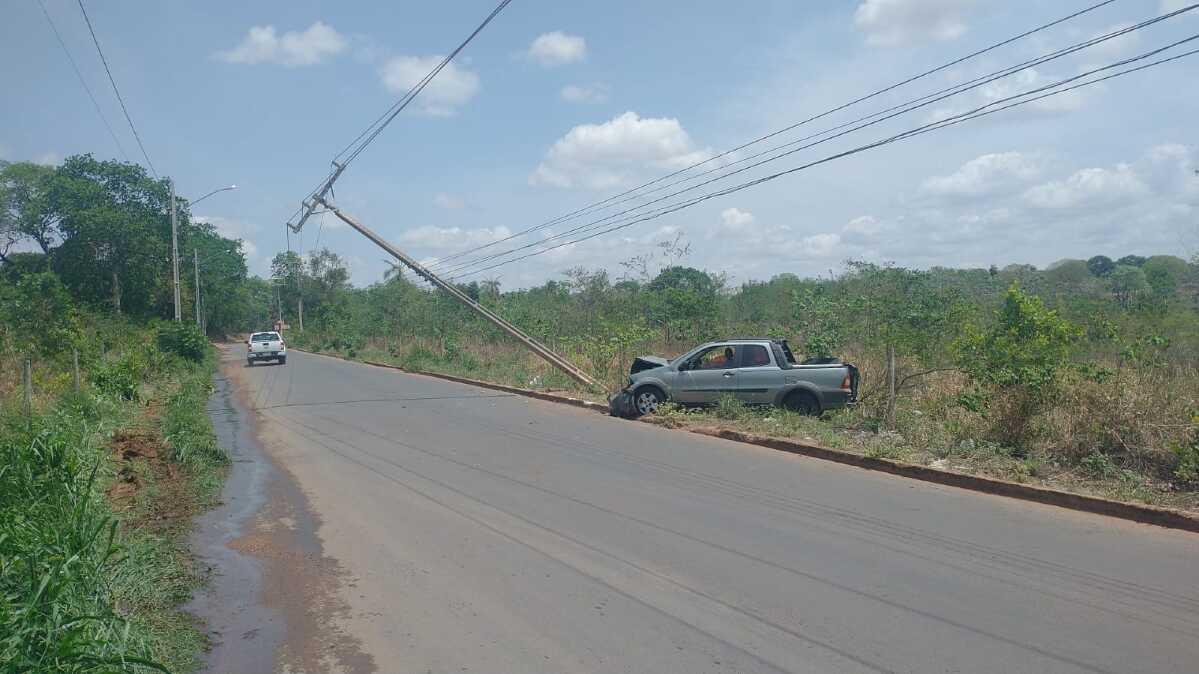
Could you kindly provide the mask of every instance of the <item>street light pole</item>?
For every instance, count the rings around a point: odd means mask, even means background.
[[[172,261],[173,283],[174,313],[174,320],[178,323],[181,319],[180,288],[178,252],[178,239],[176,209],[175,185],[173,179],[168,178],[170,195],[170,215],[172,238]]]
[[[195,299],[194,301],[197,327],[202,329],[201,318],[201,309],[200,282],[198,260],[198,251],[193,249],[194,259],[195,287]]]

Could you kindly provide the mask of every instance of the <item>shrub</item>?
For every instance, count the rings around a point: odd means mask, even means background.
[[[134,400],[138,399],[139,388],[147,367],[146,359],[143,354],[136,351],[130,351],[117,360],[99,364],[93,369],[89,377],[93,384],[102,392],[117,396],[126,400]]]
[[[730,394],[724,394],[719,399],[713,413],[718,418],[726,420],[737,420],[743,418],[748,411],[746,405]]]
[[[190,322],[177,321],[172,323],[167,323],[159,327],[157,333],[157,344],[162,351],[173,354],[194,362],[201,362],[206,355],[209,347],[208,341],[199,328]]]
[[[1026,293],[1014,282],[1006,292],[1002,306],[996,313],[994,323],[985,331],[971,325],[964,337],[957,342],[957,362],[974,384],[994,393],[987,405],[994,431],[1001,441],[1023,448],[1034,427],[1032,422],[1058,387],[1058,374],[1067,364],[1072,343],[1081,334],[1079,329],[1045,306],[1039,297]]]

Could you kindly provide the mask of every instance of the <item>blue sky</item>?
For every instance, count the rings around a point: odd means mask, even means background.
[[[970,0],[846,0],[835,2],[631,2],[575,3],[516,0],[345,173],[335,194],[342,207],[421,259],[432,259],[540,223],[1090,4]],[[839,161],[480,275],[513,286],[539,283],[577,265],[621,271],[618,263],[680,234],[692,245],[687,263],[725,272],[736,282],[781,273],[822,274],[851,258],[925,266],[1045,265],[1064,257],[1193,252],[1199,245],[1199,148],[1194,124],[1199,117],[1199,56],[1086,90]],[[253,271],[264,273],[270,256],[285,246],[282,223],[326,171],[329,159],[393,101],[408,83],[456,44],[494,5],[480,0],[441,3],[203,2],[92,2],[88,12],[152,161],[189,197],[235,182],[240,189],[215,196],[195,208],[228,235],[244,239]],[[6,65],[0,158],[53,163],[75,152],[121,158],[34,0],[7,3],[0,31],[0,58]],[[775,163],[784,168],[1001,97],[1199,32],[1199,11],[1123,38]],[[1178,0],[1121,0],[1093,13],[776,139],[783,142],[1189,3]],[[73,0],[44,1],[129,158],[140,158]],[[329,218],[320,241],[345,257],[358,284],[373,282],[386,268],[383,252]],[[304,247],[312,246],[318,219],[304,231]]]

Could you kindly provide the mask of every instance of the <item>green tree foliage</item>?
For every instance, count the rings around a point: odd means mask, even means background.
[[[47,253],[59,237],[58,224],[61,214],[54,206],[56,172],[53,168],[29,162],[0,163],[0,262],[5,262],[7,253],[16,242],[27,239],[37,244],[43,253]]]
[[[1102,255],[1097,255],[1087,260],[1087,267],[1094,276],[1102,278],[1109,276],[1116,269],[1116,263],[1112,261],[1109,257]]]
[[[698,340],[712,335],[717,314],[717,293],[723,285],[723,280],[692,267],[671,266],[663,269],[646,287],[648,298],[648,315],[651,323],[659,328],[668,339],[686,337]]]
[[[1147,295],[1150,289],[1146,273],[1143,268],[1124,265],[1119,265],[1114,268],[1108,276],[1109,285],[1112,293],[1123,308],[1130,308],[1138,299]]]
[[[202,362],[208,351],[209,345],[207,340],[199,328],[193,323],[185,321],[166,323],[158,327],[156,338],[158,346],[163,352],[170,353],[194,362]]]
[[[53,270],[76,302],[145,318],[173,315],[173,290],[171,286],[169,191],[166,181],[151,178],[141,166],[79,155],[68,158],[58,168],[25,163],[0,164],[0,277],[14,283],[24,276]],[[192,222],[185,198],[176,198],[184,315],[192,313],[196,297],[189,269],[193,251],[200,253],[202,294],[208,297],[207,323],[219,333],[234,326],[245,309],[237,305],[246,276],[245,260],[238,242],[221,237],[210,224]],[[20,243],[35,245],[40,253],[12,252]]]
[[[1119,258],[1116,262],[1117,265],[1122,265],[1139,267],[1144,265],[1147,260],[1145,257],[1131,254]]]
[[[977,387],[992,394],[999,409],[995,417],[997,434],[1001,440],[1019,447],[1028,439],[1030,423],[1043,409],[1059,384],[1058,375],[1067,365],[1072,346],[1081,334],[1081,330],[1046,307],[1040,298],[1026,293],[1014,283],[1008,290],[990,325],[983,327],[971,326],[957,344],[957,359],[959,366]]]
[[[68,291],[55,274],[47,272],[24,275],[12,286],[0,285],[0,314],[5,328],[17,349],[26,351],[28,355],[39,355],[50,356],[63,353],[78,345],[82,336],[76,309]]]
[[[1187,280],[1191,275],[1189,266],[1185,261],[1178,257],[1166,255],[1159,255],[1145,259],[1141,266],[1147,284],[1154,297],[1163,300],[1174,295],[1179,285]]]

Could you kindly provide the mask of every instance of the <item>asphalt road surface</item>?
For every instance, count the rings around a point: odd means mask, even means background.
[[[611,418],[568,407],[293,351],[286,366],[245,366],[240,345],[227,350],[225,368],[278,475],[262,511],[230,547],[259,561],[264,569],[260,586],[245,591],[245,601],[278,613],[285,624],[274,667],[280,671],[481,672],[921,672],[1180,672],[1199,672],[1199,536],[908,480],[741,444]],[[250,637],[225,637],[233,648],[263,648]]]

